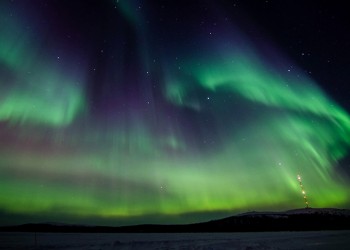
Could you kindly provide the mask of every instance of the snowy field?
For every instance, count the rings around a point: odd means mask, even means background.
[[[0,233],[0,249],[70,249],[74,250],[83,249],[89,250],[106,249],[210,249],[239,249],[243,250],[264,249],[324,249],[322,250],[334,249],[338,250],[345,249],[350,249],[350,231],[319,231],[317,232],[272,232],[250,233],[175,233],[124,234],[102,233],[104,234],[88,233],[38,233],[35,238],[35,233]]]

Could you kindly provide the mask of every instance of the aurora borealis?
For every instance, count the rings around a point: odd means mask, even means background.
[[[253,0],[243,8],[239,1],[141,1],[133,0],[105,1],[13,1],[0,2],[0,217],[2,225],[38,221],[116,225],[144,223],[185,223],[212,219],[248,210],[278,210],[302,207],[304,203],[296,175],[301,174],[311,207],[350,207],[350,182],[348,165],[350,142],[350,119],[348,107],[338,104],[350,93],[330,94],[328,90],[346,84],[345,70],[336,72],[343,79],[330,82],[318,78],[328,73],[326,69],[310,73],[291,56],[284,49],[278,35],[274,38],[249,10],[256,5]],[[321,61],[309,67],[322,68]],[[274,4],[266,2],[257,4],[257,9],[266,4]],[[284,17],[287,21],[294,18],[292,14]],[[310,56],[302,50],[298,55]]]

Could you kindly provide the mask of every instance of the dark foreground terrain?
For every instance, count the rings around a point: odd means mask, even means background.
[[[213,221],[192,224],[178,225],[154,225],[150,224],[119,227],[93,226],[88,226],[48,223],[28,224],[13,226],[1,227],[0,231],[5,232],[66,232],[106,233],[152,233],[178,232],[182,233],[187,232],[251,232],[278,231],[307,231],[330,230],[350,230],[350,210],[343,209],[323,208],[321,209],[307,208],[303,209],[291,210],[283,212],[251,212]]]
[[[60,249],[84,249],[89,250],[98,249],[102,250],[107,249],[238,249],[246,250],[261,249],[270,250],[274,249],[314,249],[323,250],[334,249],[338,250],[349,249],[350,243],[350,210],[338,209],[309,209],[300,209],[283,212],[251,212],[213,221],[183,225],[142,225],[119,227],[92,226],[72,225],[53,223],[28,224],[13,226],[1,227],[0,238],[0,250],[5,249]]]
[[[205,250],[214,249],[227,250],[225,249],[238,250],[258,250],[262,249],[267,250],[283,249],[308,250],[331,250],[329,249],[344,250],[349,249],[350,243],[350,231],[339,231],[274,232],[221,233],[36,233],[38,234],[28,232],[24,233],[16,232],[4,233],[0,233],[0,249],[8,250],[21,249],[38,250],[44,249],[67,250],[78,250],[82,249],[89,250],[109,250],[138,249],[142,250],[155,249],[183,249],[201,249]]]

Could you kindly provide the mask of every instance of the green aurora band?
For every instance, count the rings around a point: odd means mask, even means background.
[[[42,41],[30,36],[21,25],[8,22],[1,13],[0,35],[7,38],[0,41],[0,213],[41,218],[54,218],[64,222],[87,221],[103,224],[123,224],[153,222],[160,216],[159,222],[189,222],[198,221],[198,217],[187,218],[187,214],[209,214],[213,217],[253,209],[286,209],[304,206],[297,175],[301,173],[311,207],[350,207],[349,179],[336,167],[339,161],[348,155],[350,144],[350,116],[324,93],[314,81],[294,66],[298,74],[292,75],[273,65],[251,45],[245,47],[221,44],[199,48],[197,52],[184,53],[182,70],[164,64],[161,97],[169,107],[176,111],[169,115],[154,104],[153,109],[144,111],[125,109],[117,119],[99,122],[93,116],[86,89],[88,76],[83,69],[71,70],[46,57],[39,48]],[[196,135],[187,126],[187,122],[196,129]],[[204,55],[200,54],[201,49],[209,52]],[[188,113],[192,117],[184,124]],[[143,67],[149,68],[150,63]]]
[[[42,51],[40,49],[36,49],[40,43],[20,26],[6,19],[7,15],[0,12],[0,21],[2,25],[0,27],[0,34],[7,39],[0,39],[0,71],[1,75],[0,82],[0,93],[1,97],[0,108],[0,121],[7,121],[11,123],[42,123],[54,126],[62,126],[70,124],[78,113],[83,110],[84,102],[82,90],[77,86],[82,79],[76,76],[67,75],[68,71],[60,68],[53,62],[51,62],[41,55]],[[32,62],[36,62],[34,66]]]

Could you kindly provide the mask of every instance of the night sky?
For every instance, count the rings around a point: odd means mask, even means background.
[[[136,0],[71,1],[67,0],[2,0],[0,4],[0,225],[33,222],[57,222],[107,225],[119,225],[149,223],[188,223],[214,219],[252,210],[286,210],[305,206],[297,177],[299,173],[311,207],[350,208],[350,60],[349,16],[345,3],[322,1],[254,1],[190,0],[186,1]]]

